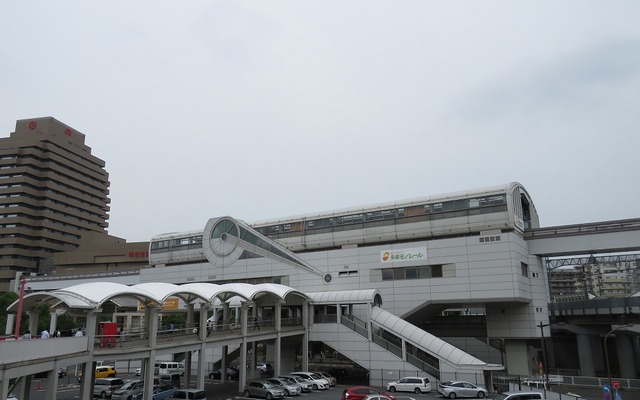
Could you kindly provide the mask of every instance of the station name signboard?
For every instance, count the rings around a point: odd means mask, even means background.
[[[381,263],[392,263],[414,261],[427,261],[427,251],[426,247],[420,247],[418,248],[397,249],[391,250],[384,250],[380,252],[380,259]]]

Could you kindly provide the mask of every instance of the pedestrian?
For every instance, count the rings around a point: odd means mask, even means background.
[[[124,327],[120,327],[119,336],[121,344],[122,344],[122,343],[125,339],[125,332],[123,328]]]
[[[47,339],[51,336],[46,328],[41,332],[40,337],[42,339]]]
[[[78,328],[74,336],[75,337],[82,337],[83,335],[82,329],[80,328]]]
[[[31,330],[28,330],[23,334],[22,339],[28,340],[26,339],[32,339],[32,337],[30,331]]]
[[[256,315],[254,318],[254,330],[260,330],[260,316]]]
[[[57,329],[55,329],[52,335],[53,338],[59,338],[61,335],[60,331]]]

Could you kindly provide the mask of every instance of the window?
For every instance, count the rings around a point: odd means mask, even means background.
[[[432,266],[431,267],[431,276],[432,278],[443,277],[443,274],[442,265],[434,265]]]
[[[527,277],[529,276],[528,269],[528,264],[521,262],[521,272],[523,276]]]

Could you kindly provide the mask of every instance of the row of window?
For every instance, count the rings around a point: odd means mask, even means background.
[[[415,266],[409,267],[387,268],[381,269],[383,281],[387,281],[421,279],[437,278],[443,276],[442,265],[429,265],[427,266]]]
[[[87,178],[87,180],[94,182],[101,186],[95,186],[87,183],[87,182],[65,173],[61,171],[69,170],[68,165],[64,165],[55,161],[49,160],[41,160],[36,157],[19,157],[25,160],[21,163],[11,164],[7,164],[0,166],[0,170],[7,170],[22,167],[27,167],[32,170],[40,171],[44,174],[51,176],[55,175],[63,177],[78,184],[78,186],[92,190],[103,192],[104,188],[100,187],[106,183],[93,177],[86,175],[81,175]],[[60,167],[61,170],[50,168],[43,168],[35,166],[42,163],[49,164],[53,164]]]
[[[63,198],[67,198],[73,201],[86,205],[90,208],[101,207],[94,203],[88,202],[85,197],[73,197],[69,196],[68,192],[64,192],[56,190],[50,187],[45,187],[35,186],[31,184],[24,182],[26,183],[16,183],[10,184],[0,185],[0,189],[16,188],[20,188],[22,187],[30,189],[37,192],[45,192],[52,193]],[[100,204],[104,204],[104,200],[98,198],[94,196],[90,196],[98,200]],[[80,193],[79,190],[75,192]],[[19,193],[23,193],[22,191]]]
[[[66,213],[53,209],[45,207],[38,207],[23,203],[14,203],[10,204],[0,204],[0,209],[15,208],[20,207],[39,211],[43,213],[47,213],[46,212],[57,215],[61,215],[67,222],[70,220],[75,220],[88,225],[99,226],[99,224],[95,221],[90,220],[82,218],[76,215]],[[75,229],[80,229],[79,227],[67,223],[63,223],[63,225],[72,227]],[[56,220],[47,219],[50,221],[54,221]],[[34,218],[37,219],[43,219],[41,218]]]
[[[151,250],[165,249],[181,247],[186,247],[194,245],[202,246],[202,235],[195,235],[193,236],[185,237],[155,241],[151,243]]]
[[[104,198],[99,196],[94,195],[92,191],[80,191],[77,187],[68,185],[64,183],[49,177],[46,178],[27,173],[16,173],[12,174],[0,175],[0,179],[22,178],[29,179],[46,183],[47,189],[64,195],[66,197],[77,199],[79,202],[82,197],[91,198],[101,203],[104,203]],[[53,183],[65,189],[65,192],[57,191],[51,187]],[[78,197],[73,197],[69,196],[69,193],[77,193]],[[39,187],[33,186],[38,190],[42,190]],[[95,188],[85,185],[81,185],[86,187]],[[96,191],[103,192],[100,190],[94,190]]]
[[[389,225],[406,222],[415,222],[417,217],[423,216],[416,220],[431,220],[499,212],[507,210],[506,194],[467,199],[463,199],[406,207],[358,213],[350,215],[324,218],[258,227],[254,226],[254,229],[267,236],[280,238],[299,235],[295,233],[291,235],[286,233],[305,231],[305,234],[317,234],[320,230],[324,231],[358,229],[377,226]],[[386,223],[379,223],[382,221],[389,221]]]
[[[46,202],[55,204],[62,207],[71,209],[78,212],[78,213],[87,215],[92,217],[103,218],[102,215],[92,212],[88,211],[84,209],[73,206],[68,203],[63,202],[53,199],[49,197],[41,197],[35,196],[25,192],[20,193],[0,194],[0,199],[21,197],[22,198],[31,199],[37,202]],[[83,203],[94,206],[86,202]]]

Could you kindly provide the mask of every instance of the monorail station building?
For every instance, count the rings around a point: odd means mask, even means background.
[[[260,222],[250,225],[236,218],[225,216],[209,219],[203,231],[158,235],[151,240],[149,258],[151,268],[141,270],[140,282],[166,282],[178,284],[193,282],[217,282],[274,283],[289,286],[310,296],[314,320],[310,330],[310,340],[324,344],[369,370],[371,379],[382,382],[387,369],[420,370],[436,378],[455,379],[465,373],[483,374],[506,365],[510,374],[530,375],[535,366],[528,342],[540,337],[539,323],[548,324],[548,292],[545,269],[541,258],[529,255],[523,233],[526,228],[538,228],[539,222],[532,200],[521,184],[511,183],[502,186],[376,205]],[[506,360],[492,356],[490,350],[461,350],[429,333],[431,324],[446,310],[479,310],[486,317],[486,332],[476,335],[505,340]],[[368,330],[365,340],[345,325],[359,325]],[[460,330],[456,336],[469,337],[470,332]],[[274,315],[266,314],[260,317],[269,320]]]
[[[548,336],[548,290],[545,266],[541,257],[530,255],[524,237],[525,229],[540,227],[533,201],[523,186],[512,182],[502,186],[248,224],[229,215],[209,219],[202,230],[156,235],[149,244],[149,268],[142,269],[130,292],[121,288],[116,293],[91,300],[86,288],[67,289],[78,293],[31,294],[24,298],[40,296],[54,306],[74,307],[65,300],[82,298],[88,309],[102,310],[103,302],[114,296],[134,296],[145,307],[155,307],[170,296],[179,298],[179,308],[187,312],[192,326],[237,329],[229,320],[241,321],[241,336],[217,340],[200,333],[191,345],[174,342],[166,353],[199,351],[197,366],[200,379],[204,362],[221,362],[223,366],[236,359],[246,366],[248,350],[255,355],[258,343],[277,374],[308,367],[310,359],[327,348],[369,371],[370,384],[381,386],[400,371],[408,375],[427,375],[436,380],[464,379],[489,386],[492,372],[505,370],[512,375],[530,375],[537,365],[531,342],[540,340],[541,329]],[[445,313],[481,314],[484,322],[479,329],[460,328],[440,318]],[[159,327],[152,323],[143,336],[156,345]],[[151,363],[160,349],[141,352],[128,351]],[[492,339],[501,339],[505,356],[487,344]],[[296,321],[286,334],[286,321]],[[437,334],[447,330],[447,342]],[[250,321],[262,321],[251,329]],[[283,293],[296,293],[292,298]],[[452,337],[460,338],[459,345]]]

